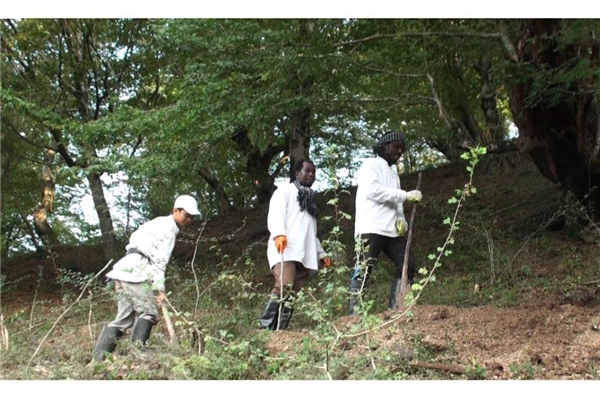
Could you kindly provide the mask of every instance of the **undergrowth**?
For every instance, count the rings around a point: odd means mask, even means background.
[[[258,322],[271,279],[265,269],[265,262],[256,256],[266,250],[264,243],[249,243],[244,251],[235,254],[227,253],[214,242],[210,248],[215,257],[200,269],[190,262],[171,263],[168,270],[167,296],[178,339],[177,345],[171,344],[162,323],[154,328],[147,347],[140,349],[129,344],[126,336],[122,338],[113,354],[103,363],[91,362],[91,352],[103,323],[112,319],[116,309],[111,285],[89,275],[60,270],[56,281],[61,298],[48,300],[34,291],[27,306],[6,303],[16,283],[0,279],[0,379],[161,380],[385,380],[486,379],[485,368],[474,358],[463,375],[416,367],[417,362],[451,362],[456,354],[453,347],[441,349],[409,331],[413,304],[446,305],[460,307],[491,305],[506,307],[519,305],[522,295],[532,288],[547,292],[561,291],[566,297],[578,298],[581,286],[600,274],[600,265],[583,263],[584,254],[568,250],[568,241],[559,249],[549,226],[559,218],[575,219],[578,211],[569,200],[555,212],[519,234],[489,218],[481,210],[473,180],[474,168],[485,150],[474,149],[465,155],[470,180],[443,201],[428,202],[426,194],[420,209],[437,215],[426,222],[419,218],[418,227],[437,231],[435,240],[417,242],[411,251],[420,263],[419,276],[407,297],[404,310],[390,311],[386,310],[390,276],[395,268],[382,256],[374,271],[370,287],[363,293],[360,316],[352,319],[346,318],[349,279],[352,273],[352,260],[343,261],[343,255],[352,253],[353,231],[340,227],[351,222],[352,216],[342,210],[341,202],[350,193],[337,184],[335,164],[328,168],[332,189],[325,193],[329,209],[321,224],[329,227],[320,233],[323,246],[337,263],[310,279],[295,301],[295,310],[289,331],[273,332],[258,329]],[[510,366],[515,380],[536,378],[537,366],[526,361]],[[545,277],[535,273],[542,259],[551,259],[564,274],[560,277]],[[401,343],[386,344],[404,333]],[[477,203],[473,208],[465,203],[470,199]],[[597,375],[597,369],[590,365],[590,374]]]

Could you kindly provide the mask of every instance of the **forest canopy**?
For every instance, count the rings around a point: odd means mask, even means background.
[[[267,203],[278,182],[287,179],[294,161],[307,157],[318,163],[326,189],[328,173],[339,174],[348,185],[360,159],[369,154],[375,137],[392,128],[405,131],[409,144],[400,169],[409,172],[458,160],[466,149],[484,145],[490,154],[516,150],[530,154],[542,175],[574,194],[587,208],[590,219],[597,221],[600,210],[600,116],[598,110],[599,20],[589,19],[131,19],[3,19],[1,29],[1,165],[2,257],[32,249],[42,252],[56,244],[101,243],[107,259],[118,257],[117,241],[146,219],[168,212],[176,195],[186,193],[199,198],[205,218]],[[91,200],[97,220],[87,220],[81,210],[83,198]]]

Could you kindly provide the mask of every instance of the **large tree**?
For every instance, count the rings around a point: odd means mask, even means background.
[[[118,19],[27,19],[2,21],[2,82],[4,143],[9,139],[19,144],[12,147],[37,149],[42,182],[42,198],[34,217],[35,229],[44,242],[51,245],[56,241],[49,221],[55,197],[58,165],[69,167],[70,172],[80,173],[87,181],[99,221],[102,240],[106,258],[118,258],[117,239],[101,176],[106,172],[117,171],[114,158],[125,157],[123,143],[133,148],[140,138],[128,136],[126,132],[115,132],[97,123],[111,114],[125,101],[153,100],[158,88],[151,72],[156,69],[151,58],[145,55],[152,36],[143,20]]]
[[[438,150],[450,161],[456,161],[468,146],[485,145],[491,151],[503,151],[516,145],[506,140],[510,119],[507,109],[507,93],[502,84],[502,47],[492,21],[453,19],[416,19],[382,20],[358,19],[349,23],[348,37],[339,45],[346,55],[355,57],[344,70],[351,72],[355,79],[361,80],[360,84],[355,84],[364,100],[364,115],[370,121],[406,130],[411,143],[423,143],[426,147]]]
[[[274,188],[274,180],[281,175],[288,176],[295,160],[310,157],[315,139],[330,137],[333,130],[342,137],[360,110],[351,106],[355,99],[350,90],[344,91],[339,69],[344,63],[336,47],[344,25],[341,20],[225,20],[204,19],[200,20],[169,21],[165,22],[163,51],[170,57],[171,72],[176,77],[169,91],[176,99],[177,105],[165,110],[159,133],[166,138],[178,138],[168,145],[170,152],[178,157],[178,164],[190,167],[212,188],[221,212],[250,204],[267,202]],[[179,165],[172,164],[170,170],[175,173]],[[157,150],[166,144],[157,141]],[[334,118],[344,114],[348,120]],[[332,124],[338,129],[330,129]]]
[[[523,150],[529,152],[537,166],[545,177],[571,191],[589,207],[591,218],[597,221],[600,214],[600,149],[599,74],[600,44],[599,40],[600,20],[537,19],[512,22],[508,29],[514,41],[514,48],[509,55],[514,64],[512,80],[507,80],[510,84],[510,102],[515,121],[519,129]]]

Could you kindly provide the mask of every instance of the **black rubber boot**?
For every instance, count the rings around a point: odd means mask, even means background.
[[[287,329],[293,313],[294,308],[293,307],[289,301],[288,302],[284,302],[281,308],[278,326],[278,328],[276,327],[274,328],[280,330]]]
[[[154,324],[150,321],[142,318],[137,318],[135,322],[132,330],[131,339],[131,343],[135,343],[140,341],[142,345],[145,345],[150,335],[152,328]]]
[[[117,343],[118,339],[122,337],[123,334],[124,333],[117,328],[105,325],[102,330],[99,336],[93,351],[93,359],[100,362],[105,360],[106,353],[111,353],[115,350]]]
[[[349,289],[350,297],[349,295],[348,315],[353,315],[357,314],[356,310],[360,305],[360,293],[362,289],[363,279],[353,278],[355,279],[351,279]]]
[[[265,329],[275,330],[277,327],[279,311],[279,304],[277,300],[270,297],[269,298],[266,304],[260,320],[260,328]]]
[[[402,279],[393,279],[391,283],[391,287],[389,295],[388,306],[389,309],[395,309],[398,307],[397,300],[397,296],[400,294],[402,286]]]

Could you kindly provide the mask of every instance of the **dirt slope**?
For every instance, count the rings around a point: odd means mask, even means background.
[[[563,291],[544,292],[538,287],[522,295],[518,307],[504,308],[487,305],[475,307],[432,306],[420,304],[413,309],[414,318],[397,320],[371,333],[372,341],[406,359],[413,359],[416,343],[426,347],[432,352],[433,366],[446,366],[448,375],[458,375],[468,367],[483,366],[489,379],[597,379],[600,368],[600,301],[598,277],[587,277],[580,280],[586,283],[576,293]],[[560,194],[556,186],[545,180],[526,157],[520,156],[501,162],[501,168],[493,164],[483,165],[476,183],[480,193],[469,203],[474,209],[491,213],[498,228],[511,231],[524,238],[559,205]],[[2,294],[5,312],[18,309],[18,301],[23,298],[25,307],[29,305],[34,286],[41,270],[50,279],[54,265],[72,268],[85,274],[98,271],[104,264],[99,250],[82,247],[57,248],[57,257],[53,260],[24,256],[2,262],[2,273],[11,292]],[[249,213],[228,215],[209,221],[203,233],[203,239],[217,238],[222,240],[221,250],[236,255],[251,244],[264,242],[269,234],[266,228],[266,206]],[[531,270],[529,276],[538,279],[564,277],[571,272],[557,261],[560,254],[570,251],[592,271],[600,272],[600,246],[576,238],[565,240],[563,235],[547,255],[532,254],[528,264]],[[424,173],[423,193],[430,203],[419,208],[419,220],[439,218],[439,209],[451,191],[462,186],[466,178],[463,168],[447,167]],[[284,351],[293,356],[295,348],[310,332],[292,326],[290,330],[271,334],[269,345],[274,352]],[[441,232],[436,225],[421,221],[417,242],[421,248],[431,245],[434,249]],[[182,234],[174,253],[174,260],[189,261],[193,256],[196,243],[193,236]],[[353,215],[353,198],[346,198],[341,203],[341,209]],[[341,329],[348,329],[356,318],[342,317],[336,325]],[[336,346],[335,350],[346,350],[348,357],[364,347]],[[403,184],[408,188],[416,183],[416,175],[403,177]],[[60,289],[45,279],[43,290],[50,293]],[[209,263],[210,251],[204,251],[198,263]],[[266,270],[256,281],[264,283],[270,281]],[[383,322],[392,318],[393,312],[380,313]],[[264,255],[264,244],[256,247],[258,259]],[[352,222],[342,223],[344,229],[351,231]],[[352,254],[346,254],[344,262],[351,262]],[[449,262],[447,268],[460,268]],[[336,376],[341,379],[353,376]]]
[[[467,370],[478,365],[485,368],[485,379],[542,379],[547,380],[598,379],[598,368],[600,364],[600,312],[599,308],[579,307],[568,304],[559,305],[547,304],[512,309],[489,306],[470,308],[457,308],[449,306],[416,306],[413,310],[414,316],[410,321],[398,320],[370,333],[371,343],[382,349],[386,349],[397,355],[398,360],[414,360],[415,344],[426,347],[432,353],[433,361],[414,366],[446,372],[449,377],[469,377]],[[274,352],[284,351],[291,355],[308,334],[308,330],[291,330],[271,336],[270,345]],[[364,348],[343,346],[340,350],[346,350],[345,356],[353,356],[353,350],[364,352]],[[350,326],[354,319],[341,319],[337,325],[341,331]]]

